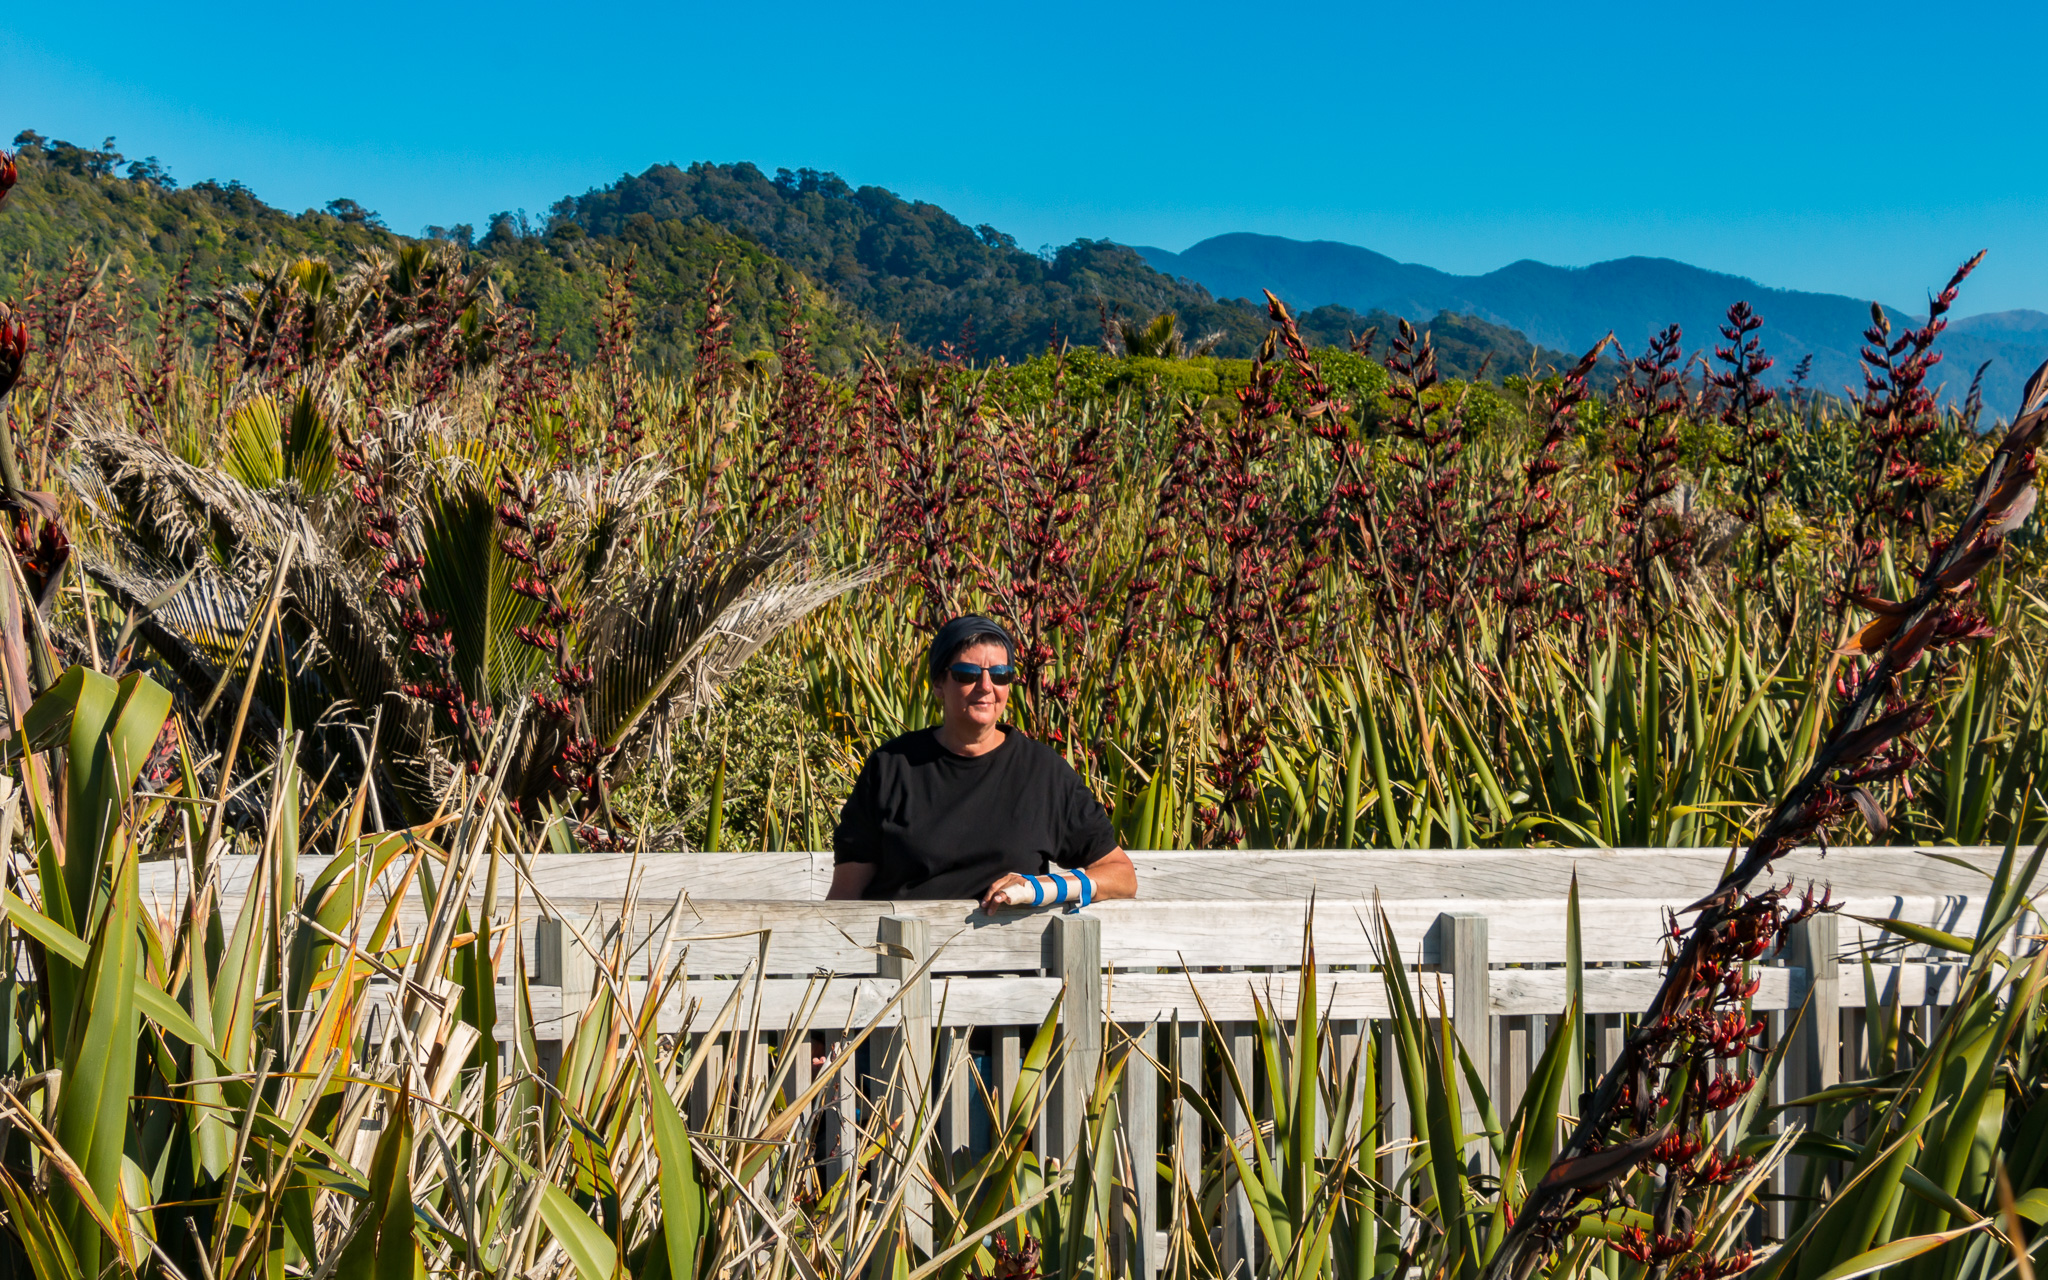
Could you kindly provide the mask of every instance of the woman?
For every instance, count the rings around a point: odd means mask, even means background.
[[[933,639],[928,656],[929,676],[943,699],[943,723],[895,738],[870,754],[841,813],[834,837],[835,869],[828,899],[912,899],[977,898],[986,913],[1004,906],[1135,897],[1136,873],[1102,807],[1057,752],[1001,722],[1014,676],[1014,646],[1003,628],[985,617],[965,616],[948,622]]]

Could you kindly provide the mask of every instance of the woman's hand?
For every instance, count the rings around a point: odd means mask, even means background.
[[[1030,905],[1034,900],[1033,888],[1021,874],[1007,873],[996,881],[983,894],[980,904],[983,913],[992,914],[1001,907]]]

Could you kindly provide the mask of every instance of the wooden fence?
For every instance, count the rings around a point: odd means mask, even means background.
[[[1362,1036],[1382,1034],[1389,1012],[1369,925],[1384,910],[1425,1011],[1449,1018],[1505,1115],[1513,1108],[1565,1002],[1566,897],[1576,874],[1582,918],[1587,1071],[1603,1070],[1659,981],[1672,910],[1703,896],[1723,872],[1725,850],[1134,852],[1141,898],[1065,913],[1051,908],[982,915],[967,901],[823,902],[829,854],[770,853],[553,856],[502,873],[500,902],[473,900],[472,911],[517,927],[529,964],[534,1018],[542,1041],[572,1025],[594,990],[593,945],[618,948],[644,966],[667,945],[688,964],[687,1005],[673,1001],[656,1012],[664,1033],[707,1035],[730,1000],[758,993],[759,1051],[743,1055],[763,1075],[801,1007],[812,1031],[857,1028],[886,1008],[878,1051],[925,1074],[967,1049],[993,1097],[1005,1105],[1018,1084],[1020,1052],[1064,988],[1060,1030],[1067,1066],[1053,1081],[1040,1141],[1049,1157],[1071,1152],[1081,1130],[1083,1084],[1094,1079],[1106,1022],[1141,1040],[1151,1053],[1125,1070],[1121,1114],[1132,1168],[1147,1169],[1167,1141],[1191,1157],[1207,1141],[1192,1110],[1162,1106],[1162,1071],[1199,1076],[1203,1011],[1220,1023],[1240,1073],[1256,1080],[1254,995],[1292,1011],[1311,899],[1320,1002],[1346,1056]],[[1769,1015],[1774,1038],[1804,1004],[1777,1099],[1807,1095],[1861,1070],[1865,992],[1859,960],[1885,939],[1857,917],[1901,919],[1966,934],[1974,930],[1997,849],[1856,848],[1791,853],[1777,867],[1778,880],[1831,887],[1843,910],[1798,925],[1789,954],[1769,956],[1753,1006]],[[1924,1029],[1954,993],[1960,966],[1886,939],[1874,990]],[[983,1142],[980,1091],[964,1072],[934,1102],[941,1148],[961,1152]],[[1254,1234],[1241,1196],[1227,1211],[1222,1243],[1228,1258],[1248,1258]],[[1379,1102],[1392,1134],[1406,1133],[1406,1093],[1386,1071]],[[223,905],[232,911],[250,869],[233,858],[223,866]],[[148,867],[143,899],[175,893],[176,866]],[[1250,1127],[1232,1092],[1208,1087],[1232,1133]],[[1137,1214],[1148,1228],[1158,1220],[1154,1179],[1139,1179]],[[791,1078],[809,1084],[809,1035]],[[1147,1228],[1137,1238],[1157,1266],[1157,1241]],[[733,1032],[704,1048],[731,1052]],[[1399,1150],[1386,1153],[1389,1176],[1402,1166]],[[1467,1098],[1468,1133],[1480,1127]]]

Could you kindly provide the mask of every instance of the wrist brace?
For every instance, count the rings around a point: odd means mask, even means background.
[[[1023,877],[1034,893],[1031,905],[1070,904],[1075,907],[1086,907],[1094,898],[1094,888],[1091,879],[1082,870],[1060,870],[1048,875]]]

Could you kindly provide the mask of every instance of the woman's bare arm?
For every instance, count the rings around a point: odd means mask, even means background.
[[[1136,898],[1137,884],[1135,868],[1125,851],[1118,846],[1085,868],[1086,873],[1095,886],[1094,900],[1131,899]]]
[[[826,895],[827,900],[859,900],[876,874],[876,865],[872,863],[848,862],[835,865],[831,884]]]

